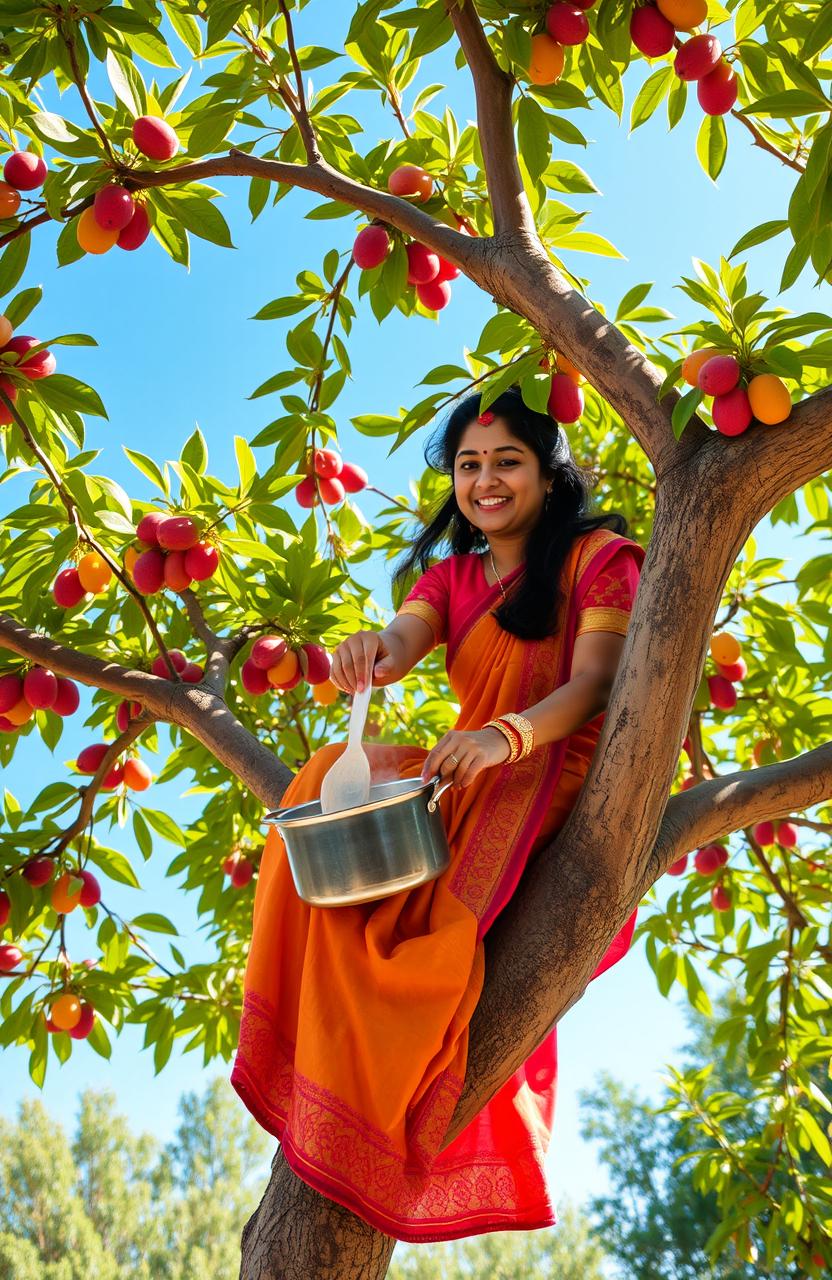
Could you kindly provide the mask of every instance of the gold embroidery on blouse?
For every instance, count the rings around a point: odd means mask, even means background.
[[[591,607],[581,611],[578,621],[577,634],[579,636],[586,632],[603,630],[617,633],[622,635],[626,634],[630,619],[630,614],[623,610],[611,608],[595,608]]]
[[[434,634],[434,638],[439,644],[442,633],[442,619],[437,610],[427,601],[418,598],[409,601],[405,601],[397,612],[397,616],[407,614],[417,617],[426,622],[431,628]]]

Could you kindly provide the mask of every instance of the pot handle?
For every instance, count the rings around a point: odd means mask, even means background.
[[[427,804],[427,809],[429,813],[435,812],[438,807],[438,802],[441,797],[453,784],[453,779],[448,779],[443,782],[438,775],[434,780],[434,790]]]

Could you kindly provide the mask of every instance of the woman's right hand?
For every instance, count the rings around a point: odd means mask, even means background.
[[[331,679],[336,686],[351,695],[362,690],[370,684],[378,686],[393,683],[398,676],[394,668],[394,658],[384,632],[362,630],[349,637],[338,645],[332,656]]]

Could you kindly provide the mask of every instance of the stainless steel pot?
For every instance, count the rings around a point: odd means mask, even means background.
[[[324,815],[318,800],[268,813],[263,822],[276,826],[284,842],[293,879],[299,896],[312,906],[331,907],[370,902],[435,879],[449,866],[450,852],[438,802],[442,793],[452,784],[437,777],[425,783],[410,778],[372,785],[367,805]]]

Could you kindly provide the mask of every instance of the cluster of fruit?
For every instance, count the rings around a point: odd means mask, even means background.
[[[738,96],[737,76],[723,55],[720,43],[714,36],[699,33],[679,46],[674,63],[675,70],[682,80],[697,83],[697,98],[704,112],[710,115],[724,115],[733,108]],[[677,31],[691,32],[707,20],[707,0],[657,0],[636,7],[631,16],[630,33],[634,46],[648,58],[662,57],[669,53],[677,42]]]
[[[32,381],[45,378],[55,372],[56,360],[52,352],[44,348],[27,354],[40,345],[40,339],[30,335],[13,336],[13,326],[6,316],[0,314],[0,367],[6,370],[13,368]],[[0,389],[12,404],[16,403],[19,389],[14,380],[3,374],[0,378]],[[0,425],[9,425],[14,419],[11,411],[5,403],[0,402]]]
[[[152,774],[146,763],[139,758],[130,756],[123,764],[117,760],[105,775],[101,785],[103,791],[111,791],[122,785],[133,791],[145,791],[152,783]],[[94,743],[82,749],[76,760],[76,768],[80,774],[94,775],[100,766],[111,744],[103,743]]]
[[[148,237],[151,227],[148,211],[123,184],[114,182],[106,185],[97,192],[91,205],[77,217],[76,235],[79,246],[87,253],[98,255],[107,252],[115,245],[126,250],[137,250]],[[133,122],[132,138],[137,150],[152,160],[165,162],[172,159],[179,147],[179,140],[173,128],[162,118],[151,116],[140,116]]]
[[[47,166],[43,158],[30,151],[16,151],[5,160],[3,172],[3,180],[0,184],[0,219],[12,218],[17,214],[21,201],[21,192],[35,190],[41,187],[47,174]]]
[[[71,716],[79,708],[80,698],[78,688],[73,681],[36,665],[21,676],[15,673],[0,674],[0,733],[13,733],[30,720],[37,710],[50,710],[63,717]]]
[[[124,564],[138,590],[145,595],[155,594],[164,587],[179,592],[189,588],[193,582],[206,580],[213,576],[219,565],[220,556],[218,548],[210,541],[201,538],[199,526],[188,516],[171,516],[159,511],[152,511],[143,517],[136,526],[137,545],[131,545],[125,553]]]
[[[556,422],[570,424],[578,421],[584,411],[584,395],[580,388],[586,380],[573,363],[564,356],[554,354],[551,358],[547,356],[541,362],[542,367],[551,368],[553,359],[554,364],[548,401],[548,412]]]
[[[728,850],[723,844],[713,843],[700,848],[694,856],[694,866],[697,873],[702,876],[709,876],[721,871],[728,861]],[[731,909],[732,901],[730,890],[720,881],[711,888],[711,900],[713,908],[719,912],[726,912]],[[667,874],[680,877],[687,869],[689,855],[685,854],[668,868]]]
[[[596,0],[559,0],[548,8],[545,17],[545,31],[533,35],[531,39],[531,56],[528,72],[531,83],[542,86],[551,85],[559,79],[563,71],[565,59],[564,47],[581,45],[589,36],[589,23],[585,12],[594,6]]]
[[[85,554],[79,559],[77,566],[59,571],[53,584],[53,596],[57,604],[65,608],[75,607],[88,594],[96,595],[106,590],[113,576],[111,567],[98,552],[93,551]]]
[[[256,639],[249,656],[241,665],[241,681],[246,691],[258,697],[273,688],[284,692],[293,688],[303,679],[311,686],[316,700],[321,705],[329,705],[337,695],[337,691],[329,678],[331,666],[329,655],[319,644],[304,643],[297,649],[291,649],[284,638],[274,635],[265,635]]]
[[[792,408],[791,393],[781,378],[768,372],[760,372],[749,376],[736,356],[710,348],[700,348],[688,355],[682,366],[682,375],[687,383],[713,398],[711,413],[717,430],[726,436],[735,436],[743,433],[755,418],[761,423],[772,426],[781,423],[789,417]]]
[[[295,496],[300,506],[307,509],[314,507],[321,499],[325,504],[332,505],[343,501],[346,493],[358,493],[368,485],[368,474],[356,464],[345,463],[339,455],[332,450],[316,449],[313,454],[302,479],[295,490]]]
[[[710,644],[710,653],[716,667],[716,674],[704,675],[693,703],[695,710],[702,711],[707,710],[709,706],[725,711],[733,710],[737,702],[736,684],[741,682],[747,676],[747,665],[742,656],[742,650],[739,642],[731,633],[724,632],[713,635]]]
[[[239,852],[234,852],[224,860],[222,866],[224,874],[228,876],[233,887],[238,889],[246,886],[252,879],[254,872],[254,865],[246,856]]]
[[[777,845],[785,849],[793,849],[797,847],[799,839],[799,835],[796,825],[788,821],[773,822],[768,820],[754,825],[752,832],[754,838],[760,846],[764,848]]]
[[[168,655],[174,668],[182,680],[187,683],[198,683],[204,678],[204,669],[200,664],[191,662],[180,649],[168,649]],[[162,678],[170,678],[170,672],[164,656],[160,654],[153,661],[151,665],[151,673]],[[140,713],[141,707],[139,703],[133,702],[128,705],[128,721]],[[117,713],[117,722],[121,728],[118,718]]]

